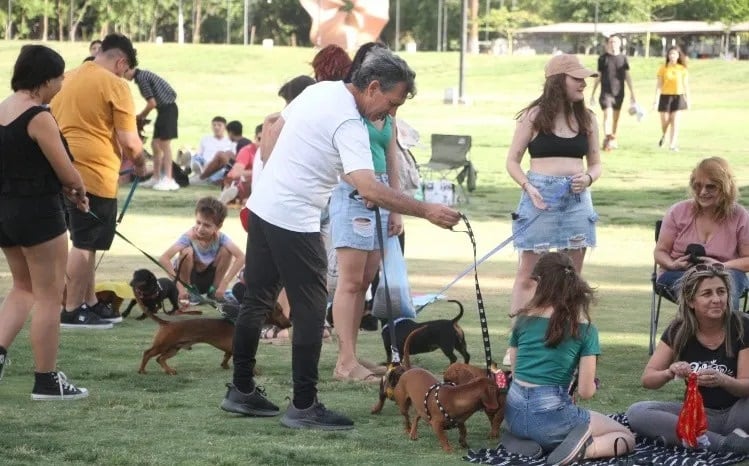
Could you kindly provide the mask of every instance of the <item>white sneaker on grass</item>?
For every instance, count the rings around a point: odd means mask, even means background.
[[[218,199],[224,204],[228,204],[236,198],[239,192],[239,190],[236,186],[232,185],[222,191]]]

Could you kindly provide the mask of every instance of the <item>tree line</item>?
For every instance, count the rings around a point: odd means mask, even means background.
[[[167,42],[220,43],[246,43],[271,37],[278,45],[310,45],[309,32],[311,20],[297,0],[0,0],[0,33],[7,39],[86,41],[101,37],[111,32],[122,32],[137,41],[154,41],[158,37]],[[414,41],[421,50],[454,49],[459,48],[463,1],[465,1],[471,43],[511,36],[518,28],[561,22],[631,22],[669,20],[719,21],[729,25],[749,21],[749,0],[743,0],[390,0],[390,21],[383,32],[382,39],[391,45]]]

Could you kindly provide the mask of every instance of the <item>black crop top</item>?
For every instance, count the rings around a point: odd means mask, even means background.
[[[587,153],[589,148],[587,135],[582,132],[577,133],[577,135],[571,138],[560,137],[554,134],[548,134],[539,132],[535,138],[528,143],[528,148],[531,158],[563,157],[568,158],[583,158]]]
[[[0,198],[37,197],[60,193],[62,186],[55,172],[39,146],[28,134],[28,124],[37,114],[50,110],[42,106],[36,106],[28,109],[7,125],[0,125]]]

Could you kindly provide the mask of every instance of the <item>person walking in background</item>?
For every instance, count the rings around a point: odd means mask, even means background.
[[[519,262],[511,294],[510,313],[514,313],[528,302],[536,286],[531,273],[541,254],[551,249],[565,250],[572,259],[577,273],[581,273],[587,248],[596,246],[596,216],[589,188],[601,175],[602,170],[598,140],[598,129],[594,113],[585,106],[585,78],[598,76],[595,72],[584,67],[575,55],[561,54],[552,58],[545,67],[546,78],[542,95],[517,114],[518,122],[506,160],[507,173],[522,189],[519,205],[513,216],[514,247],[519,251]],[[526,174],[520,166],[526,149],[530,155],[530,169]],[[509,359],[506,353],[503,363],[507,366]]]
[[[86,186],[91,213],[83,213],[71,202],[66,200],[70,233],[73,246],[69,253],[66,274],[68,278],[66,298],[60,320],[64,328],[111,328],[113,322],[120,322],[122,318],[109,306],[98,301],[95,294],[95,252],[109,250],[114,237],[117,208],[118,181],[121,159],[129,158],[133,163],[136,176],[145,176],[145,161],[142,143],[137,133],[133,99],[128,85],[122,78],[127,70],[137,67],[137,55],[130,40],[122,34],[110,34],[102,41],[102,49],[93,61],[87,62],[67,73],[61,91],[51,100],[51,110],[69,144],[75,167],[79,170]]]
[[[687,57],[679,47],[673,46],[667,52],[665,63],[659,67],[657,74],[657,80],[654,104],[654,108],[657,108],[660,114],[662,136],[659,141],[659,146],[663,145],[667,133],[670,127],[669,145],[670,151],[678,151],[678,136],[682,111],[688,109],[690,100],[687,67]]]
[[[625,95],[624,83],[629,88],[630,96],[630,105],[635,105],[636,101],[629,69],[630,69],[626,55],[621,53],[622,40],[619,36],[613,35],[607,40],[606,52],[599,57],[597,69],[600,76],[595,79],[591,96],[591,107],[594,101],[596,91],[600,83],[601,90],[599,98],[599,103],[603,112],[603,126],[605,136],[602,147],[606,151],[618,148],[616,139],[619,119]]]
[[[138,124],[143,124],[152,110],[156,108],[157,116],[155,121],[152,140],[153,160],[153,174],[151,179],[145,182],[143,186],[162,191],[177,191],[179,187],[172,175],[172,157],[171,140],[178,138],[178,108],[176,102],[177,95],[171,85],[161,77],[150,71],[133,67],[124,74],[125,78],[136,83],[141,95],[146,101],[146,106],[137,116]]]
[[[13,283],[0,308],[0,380],[7,363],[7,352],[28,318],[33,308],[30,336],[34,360],[35,381],[31,395],[32,400],[72,400],[88,397],[88,389],[75,387],[56,366],[59,346],[59,306],[65,283],[65,269],[67,258],[67,234],[61,192],[80,212],[88,211],[88,200],[83,180],[73,165],[57,124],[46,106],[62,86],[65,62],[58,53],[42,45],[27,45],[22,47],[14,67],[11,84],[14,93],[0,103],[0,231],[0,244],[12,276]]]

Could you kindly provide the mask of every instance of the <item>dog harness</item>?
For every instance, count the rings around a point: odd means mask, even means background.
[[[429,396],[434,392],[434,397],[438,408],[444,418],[444,424],[449,428],[455,426],[458,422],[448,414],[446,410],[439,400],[439,392],[441,387],[445,385],[454,386],[456,385],[451,382],[446,382],[444,383],[438,382],[429,387],[429,388],[425,395],[424,402],[425,411],[427,416],[427,420],[430,421],[432,416],[429,410],[428,403]]]

